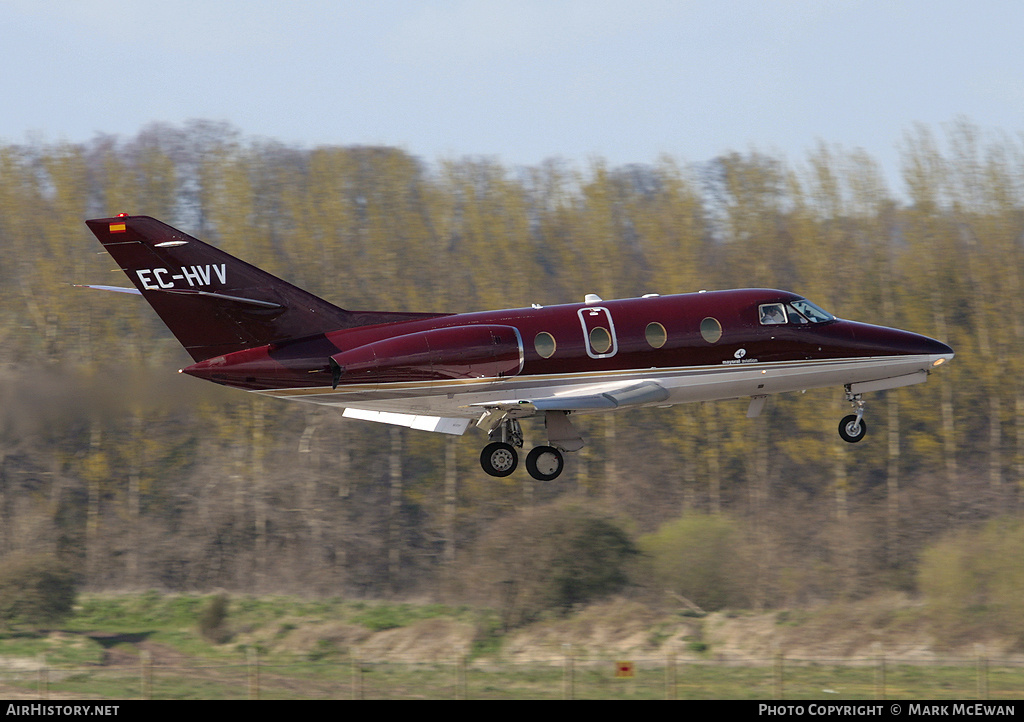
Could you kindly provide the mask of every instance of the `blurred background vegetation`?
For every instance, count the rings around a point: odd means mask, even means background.
[[[822,144],[798,162],[751,150],[691,165],[666,157],[653,164],[611,168],[598,157],[582,169],[555,159],[535,167],[506,167],[491,158],[444,159],[431,164],[390,147],[297,147],[242,136],[226,123],[147,126],[133,139],[98,135],[91,142],[0,145],[0,556],[45,554],[73,569],[82,589],[226,590],[380,597],[482,598],[502,609],[509,624],[616,590],[703,608],[768,608],[862,597],[889,590],[938,594],[937,616],[991,609],[1011,626],[1023,616],[1000,595],[1024,596],[1021,500],[1024,486],[1024,142],[1017,136],[984,134],[964,120],[938,134],[923,126],[908,131],[901,148],[903,188],[895,192],[871,156]],[[460,311],[582,301],[588,291],[610,298],[738,287],[777,287],[799,292],[839,316],[913,330],[949,342],[958,356],[924,385],[869,396],[869,437],[857,446],[840,442],[835,426],[847,409],[840,389],[773,397],[761,418],[747,420],[743,401],[578,418],[588,444],[556,482],[489,478],[478,468],[479,432],[460,439],[347,420],[334,411],[228,392],[173,373],[189,360],[141,299],[71,288],[71,283],[127,284],[82,222],[120,212],[154,215],[350,310]],[[527,437],[541,438],[540,424],[526,423]]]

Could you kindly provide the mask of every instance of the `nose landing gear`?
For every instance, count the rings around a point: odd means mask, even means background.
[[[867,431],[867,424],[863,421],[864,407],[865,405],[861,394],[855,394],[850,391],[847,385],[846,397],[849,402],[854,405],[855,413],[844,417],[841,421],[838,428],[839,433],[842,439],[849,443],[855,443],[863,439]]]

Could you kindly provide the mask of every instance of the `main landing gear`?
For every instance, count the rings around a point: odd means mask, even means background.
[[[480,455],[480,462],[483,469],[487,474],[497,477],[507,477],[515,471],[518,465],[518,449],[523,449],[523,435],[521,427],[517,419],[505,416],[489,432],[489,437],[493,440],[485,446]],[[542,481],[550,481],[556,479],[564,470],[564,459],[562,450],[551,445],[541,445],[532,449],[526,457],[525,464],[528,473],[535,479]],[[568,450],[575,450],[582,447],[582,440],[577,433],[563,449]],[[552,427],[562,432],[568,424],[567,420],[559,424],[549,423],[549,443],[553,442]],[[559,414],[564,420],[564,412],[553,412]],[[571,442],[578,438],[578,445]]]
[[[846,398],[853,406],[856,413],[844,417],[841,421],[838,428],[839,433],[842,439],[849,443],[855,443],[863,439],[867,431],[867,424],[863,421],[864,407],[865,405],[861,394],[852,394],[847,385]]]
[[[482,468],[487,474],[497,477],[505,477],[511,475],[518,466],[518,456],[514,446],[504,442],[492,442],[485,446],[481,453],[480,460]]]

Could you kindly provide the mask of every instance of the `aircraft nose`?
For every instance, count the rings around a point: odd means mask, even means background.
[[[951,347],[944,343],[932,338],[911,332],[896,330],[897,339],[894,345],[898,353],[909,355],[922,355],[953,358],[954,353]]]
[[[950,346],[942,342],[923,335],[898,329],[871,325],[854,322],[846,322],[846,331],[854,345],[862,350],[877,353],[881,355],[922,356],[927,357],[929,365],[938,366],[953,358],[955,354]]]
[[[930,344],[931,348],[928,353],[932,366],[938,366],[952,359],[956,354],[950,346],[937,340],[925,337]]]
[[[894,330],[896,337],[893,347],[896,352],[901,355],[927,356],[932,366],[938,366],[952,359],[956,355],[950,346],[933,338],[905,331]]]

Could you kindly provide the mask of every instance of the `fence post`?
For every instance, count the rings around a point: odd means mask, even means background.
[[[783,654],[779,649],[774,654],[773,677],[773,681],[774,699],[780,700],[784,698],[784,681],[783,676],[784,672],[783,665]]]
[[[39,662],[38,671],[38,687],[37,691],[39,699],[48,699],[48,672],[45,654],[40,654],[38,658]]]
[[[666,664],[666,679],[665,677],[666,690],[665,695],[667,700],[675,700],[677,697],[677,686],[676,657],[675,650],[671,649],[667,657]]]
[[[563,644],[563,648],[565,655],[565,659],[563,671],[563,698],[569,700],[574,699],[574,671],[571,644]]]
[[[877,642],[874,644],[876,660],[875,687],[875,697],[879,700],[886,700],[886,660],[881,648],[881,644]]]
[[[357,700],[363,699],[362,668],[361,663],[357,657],[353,655],[351,659],[352,670],[351,675],[351,693],[352,699]]]
[[[986,700],[989,698],[988,680],[988,661],[987,659],[985,645],[980,643],[975,645],[976,653],[977,685],[977,695],[979,699]]]
[[[456,660],[456,680],[454,699],[468,699],[466,675],[466,670],[467,660],[465,655],[461,655]]]
[[[141,676],[141,698],[148,701],[152,696],[152,661],[151,656],[148,650],[140,650]]]
[[[259,700],[259,667],[258,650],[252,645],[247,648],[247,663],[249,682],[249,699],[254,700]]]

